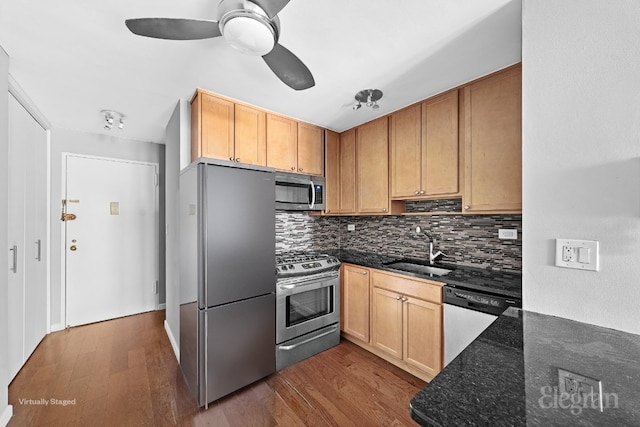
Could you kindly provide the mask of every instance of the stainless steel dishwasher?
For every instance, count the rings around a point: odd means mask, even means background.
[[[521,307],[521,300],[511,296],[497,295],[473,289],[469,289],[447,284],[444,288],[444,364],[447,365],[454,359],[473,341],[505,310],[511,306]]]

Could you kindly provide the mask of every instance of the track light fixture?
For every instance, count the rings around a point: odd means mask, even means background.
[[[115,121],[117,121],[117,125],[118,129],[122,130],[124,126],[124,122],[125,116],[118,112],[111,110],[102,110],[101,112],[104,116],[105,120],[104,129],[107,130],[111,130]]]
[[[375,110],[379,108],[377,101],[382,98],[383,94],[381,90],[375,89],[366,89],[358,92],[355,96],[357,103],[352,106],[353,110],[357,110],[361,108],[363,103],[367,106]]]

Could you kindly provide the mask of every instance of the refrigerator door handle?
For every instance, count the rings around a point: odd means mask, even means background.
[[[320,334],[319,335],[308,338],[298,343],[290,345],[284,345],[286,346],[280,345],[279,348],[280,350],[289,351],[287,350],[292,350],[301,345],[303,345],[320,338],[333,333],[337,330],[337,326],[334,326],[334,327],[327,331]]]
[[[309,181],[311,196],[311,202],[309,206],[310,209],[313,209],[315,205],[315,198],[316,200],[315,193],[314,185],[313,181]]]

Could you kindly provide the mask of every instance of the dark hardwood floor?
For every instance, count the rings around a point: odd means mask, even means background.
[[[340,345],[272,375],[211,404],[208,410],[198,409],[189,394],[163,326],[165,311],[157,311],[89,325],[50,334],[42,342],[9,387],[9,400],[13,407],[14,415],[8,426],[59,426],[63,425],[122,426],[206,425],[211,426],[391,426],[414,425],[407,410],[410,400],[426,383],[350,343],[343,340]]]

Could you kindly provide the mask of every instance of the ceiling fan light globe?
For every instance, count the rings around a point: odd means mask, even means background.
[[[263,56],[270,52],[274,47],[276,42],[275,35],[271,27],[251,16],[236,16],[229,19],[221,21],[220,29],[225,40],[234,48],[246,54],[257,56]]]

